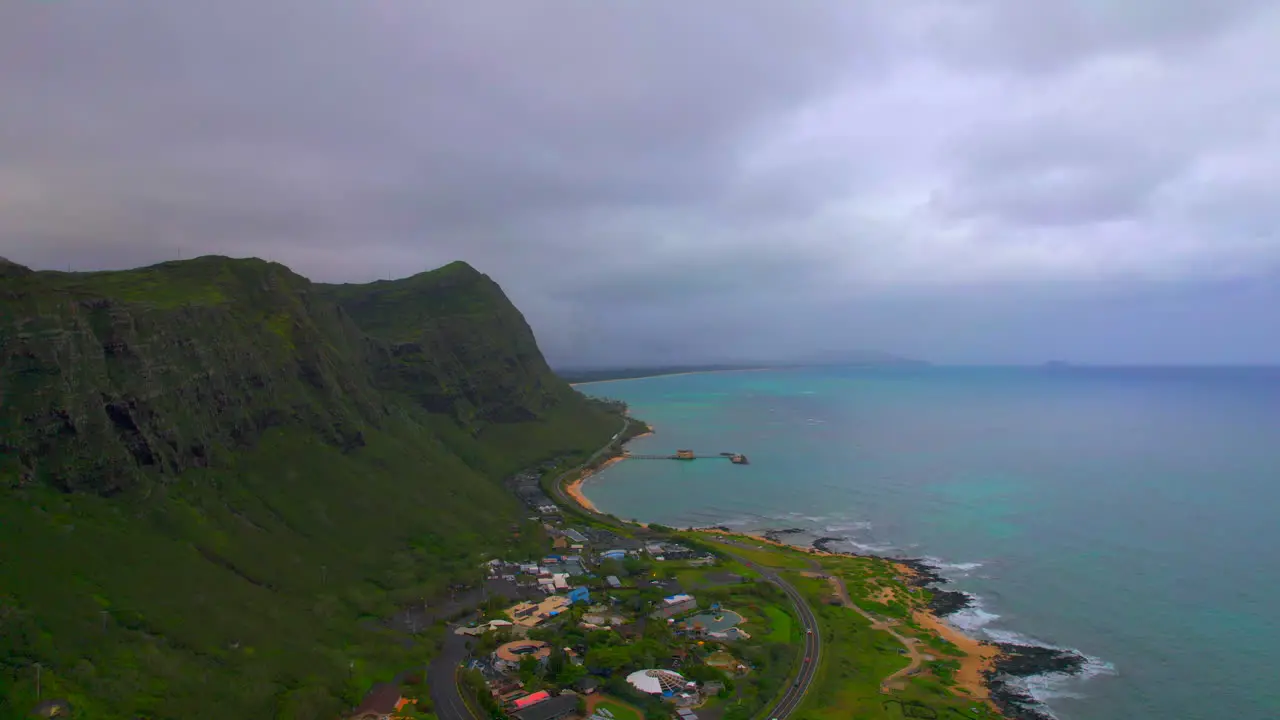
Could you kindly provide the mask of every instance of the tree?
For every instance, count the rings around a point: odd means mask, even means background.
[[[599,647],[589,650],[585,659],[586,665],[593,670],[597,669],[615,671],[627,666],[631,661],[631,653],[627,647]]]
[[[532,655],[526,655],[520,658],[518,672],[523,682],[528,683],[538,676],[541,665],[538,659]]]
[[[563,671],[566,664],[566,657],[563,649],[557,646],[553,648],[550,656],[548,660],[547,671],[549,676],[556,677]]]
[[[627,573],[623,562],[616,559],[610,558],[600,563],[599,570],[599,574],[606,577],[611,576],[625,576]]]
[[[555,683],[561,686],[569,686],[587,674],[586,668],[582,665],[566,664],[562,670],[554,678]]]

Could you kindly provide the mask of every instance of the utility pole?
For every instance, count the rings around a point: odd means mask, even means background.
[[[102,629],[105,634],[107,629],[107,625],[108,611],[105,610],[101,611],[102,623]]]
[[[38,661],[36,664],[35,662],[36,672],[36,682],[37,698],[37,702],[40,702],[41,698],[41,674],[42,666]]]

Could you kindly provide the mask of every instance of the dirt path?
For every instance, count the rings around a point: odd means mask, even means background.
[[[861,615],[871,623],[871,629],[885,631],[903,645],[910,660],[908,666],[888,676],[881,682],[880,691],[886,693],[892,690],[900,690],[904,688],[903,680],[918,671],[924,661],[924,657],[917,647],[917,639],[905,637],[893,629],[894,621],[878,617],[858,607],[852,600],[842,579],[834,574],[827,578],[843,604]]]

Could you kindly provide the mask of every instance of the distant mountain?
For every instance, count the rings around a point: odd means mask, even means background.
[[[554,371],[563,380],[570,383],[596,382],[609,380],[632,379],[700,372],[717,372],[739,370],[758,369],[767,366],[753,365],[738,365],[721,364],[717,365],[672,365],[602,368],[562,368]]]
[[[636,366],[623,367],[559,368],[554,371],[560,378],[571,383],[597,382],[610,380],[631,379],[689,373],[739,371],[763,369],[788,369],[812,367],[887,366],[926,366],[930,363],[877,352],[864,352],[849,355],[837,360],[802,362],[745,364],[708,364]]]

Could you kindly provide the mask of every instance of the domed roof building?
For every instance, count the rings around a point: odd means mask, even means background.
[[[694,684],[675,671],[663,669],[647,669],[636,671],[627,676],[627,682],[640,691],[648,694],[668,696],[686,690]]]

